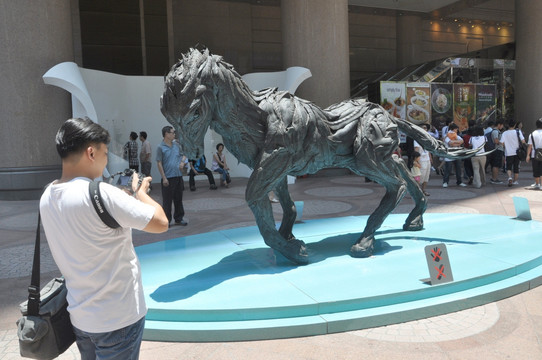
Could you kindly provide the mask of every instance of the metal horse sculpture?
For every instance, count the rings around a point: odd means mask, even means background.
[[[251,91],[234,69],[219,56],[210,54],[207,50],[202,51],[191,49],[171,70],[165,80],[165,89],[161,101],[162,113],[178,132],[181,146],[186,156],[195,160],[204,154],[204,135],[209,127],[223,136],[223,143],[238,160],[253,169],[246,191],[246,200],[253,213],[266,244],[297,264],[307,264],[308,258],[305,243],[295,238],[292,231],[297,212],[287,189],[287,175],[295,176],[314,173],[325,168],[347,168],[359,175],[366,176],[385,187],[386,194],[376,209],[370,216],[363,232],[351,249],[351,256],[366,257],[373,253],[375,232],[408,191],[416,203],[406,220],[403,230],[421,230],[423,226],[422,215],[426,209],[427,200],[402,160],[392,154],[399,144],[398,129],[413,138],[431,153],[450,158],[462,158],[471,156],[479,149],[448,152],[444,145],[430,136],[423,129],[390,115],[379,105],[357,100],[349,100],[322,109],[287,92],[270,89]],[[276,229],[268,193],[274,189],[283,210],[281,228]]]

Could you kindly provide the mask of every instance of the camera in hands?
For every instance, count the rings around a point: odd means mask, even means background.
[[[133,169],[126,169],[113,175],[112,175],[109,182],[130,194],[133,195],[138,191],[141,185],[143,180],[146,176],[143,173],[137,172]],[[132,189],[133,178],[137,175],[139,180],[136,189]],[[118,178],[116,182],[114,180],[118,175]],[[149,193],[150,189],[149,187],[146,192]]]

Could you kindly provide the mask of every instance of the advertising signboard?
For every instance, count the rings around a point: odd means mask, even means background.
[[[443,83],[431,83],[431,93],[432,125],[439,130],[443,128],[449,121],[453,119],[453,84]]]
[[[454,112],[454,121],[459,127],[459,131],[461,132],[468,128],[468,122],[475,119],[475,84],[457,84],[453,84],[454,92]]]
[[[391,115],[405,120],[405,107],[406,99],[405,82],[388,82],[382,81],[380,84],[381,104]]]
[[[480,84],[476,86],[476,123],[481,125],[485,127],[488,121],[495,121],[496,117],[497,97],[497,92],[496,85],[490,85]]]
[[[430,83],[407,83],[407,96],[406,119],[417,125],[427,123],[429,124],[431,120],[431,107],[430,98],[431,92]]]

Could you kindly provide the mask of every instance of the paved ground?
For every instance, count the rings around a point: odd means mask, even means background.
[[[279,340],[225,343],[184,343],[142,342],[141,359],[403,359],[542,359],[542,286],[507,299],[472,309],[417,321],[377,328],[320,336]],[[0,360],[19,358],[15,327],[15,321],[19,318],[18,304],[26,297],[37,217],[37,201],[0,201]],[[174,226],[166,234],[152,235],[134,231],[135,246],[166,239],[214,230],[255,224],[251,213],[244,201],[245,179],[234,179],[230,187],[211,191],[205,181],[197,181],[198,191],[184,193],[184,203],[189,223],[187,227]],[[378,184],[366,183],[360,177],[335,174],[335,176],[313,176],[298,180],[290,188],[293,199],[304,201],[303,219],[309,219],[364,214],[371,214],[385,192]],[[441,186],[441,178],[433,173],[428,189],[430,193],[428,212],[449,213],[483,213],[515,217],[512,196],[522,196],[529,200],[534,220],[542,221],[542,192],[524,189],[531,184],[530,169],[526,168],[521,175],[519,186],[489,185],[480,189],[451,186],[445,190]],[[42,246],[42,284],[59,272],[50,256],[47,245]],[[407,213],[412,207],[412,201],[407,194],[394,213]],[[78,349],[74,346],[60,357],[66,359],[79,359]],[[280,219],[281,211],[279,205],[273,205],[276,218]],[[151,196],[160,199],[159,186],[155,186]]]

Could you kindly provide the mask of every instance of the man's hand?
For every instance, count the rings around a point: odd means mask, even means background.
[[[147,193],[150,186],[151,180],[152,182],[152,177],[148,176],[141,179],[140,180],[139,173],[134,172],[131,185],[132,191],[135,194],[141,190]]]

